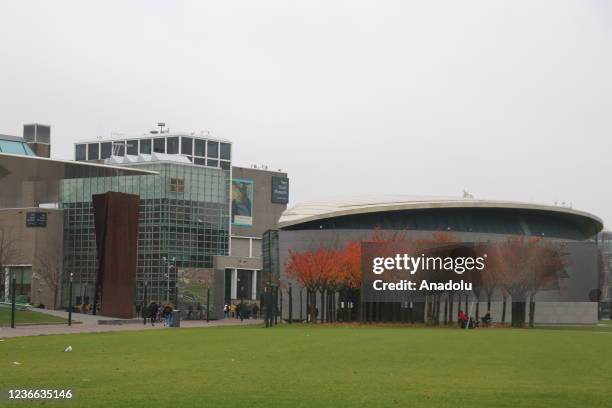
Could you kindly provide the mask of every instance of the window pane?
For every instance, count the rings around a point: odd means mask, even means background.
[[[198,165],[202,165],[202,166],[206,165],[206,159],[202,158],[196,158],[198,157],[194,158],[194,164]]]
[[[77,144],[75,147],[75,160],[79,161],[83,161],[86,160],[86,145],[84,144]]]
[[[24,143],[15,141],[1,140],[0,143],[0,151],[11,154],[26,155],[27,151],[24,148]]]
[[[167,140],[167,153],[170,154],[178,154],[179,152],[179,138],[177,137],[168,137]]]
[[[111,153],[115,156],[125,156],[125,142],[121,141],[122,142],[113,142],[113,153]]]
[[[130,155],[137,155],[138,153],[138,140],[128,140],[127,143],[127,154]]]
[[[111,155],[111,143],[109,142],[104,142],[106,143],[101,143],[101,159],[106,159],[110,157]]]
[[[158,138],[154,139],[154,152],[159,153],[165,153],[165,138]]]
[[[143,154],[151,154],[151,141],[150,139],[146,139],[144,140],[140,140],[140,153]]]
[[[207,166],[212,167],[218,167],[218,160],[214,160],[208,159],[207,162]]]
[[[181,154],[186,155],[191,155],[192,153],[192,147],[193,139],[191,138],[185,137],[181,137]]]
[[[205,141],[196,139],[195,142],[195,149],[194,155],[199,156],[205,156],[205,152],[206,148]]]
[[[231,145],[227,143],[220,143],[220,157],[221,159],[230,160],[231,152]]]
[[[88,160],[98,160],[99,158],[99,144],[97,143],[91,143],[89,144],[88,145]]]
[[[230,162],[228,161],[220,161],[220,167],[225,170],[230,170]]]
[[[218,158],[218,147],[219,143],[217,142],[212,141],[208,141],[207,145],[208,151],[208,157],[217,158]]]

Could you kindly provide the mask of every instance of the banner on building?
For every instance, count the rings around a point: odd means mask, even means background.
[[[253,180],[232,179],[232,225],[249,227],[253,225],[253,207],[254,185]]]

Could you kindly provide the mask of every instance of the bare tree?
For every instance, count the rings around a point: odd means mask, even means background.
[[[0,228],[0,276],[2,276],[2,285],[5,281],[4,276],[5,271],[5,267],[13,263],[18,256],[19,253],[15,236],[10,228]],[[5,287],[5,295],[9,292],[9,287]]]
[[[62,282],[62,263],[60,262],[62,255],[62,248],[59,241],[55,241],[47,250],[37,254],[36,257],[36,268],[35,272],[44,282],[53,294],[53,308],[57,308],[58,304],[59,293]]]

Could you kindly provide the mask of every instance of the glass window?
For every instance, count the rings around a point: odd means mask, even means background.
[[[165,153],[165,138],[155,138],[153,144],[153,151],[156,153]]]
[[[24,143],[16,141],[0,140],[0,151],[6,153],[13,154],[26,155],[27,152],[24,148]]]
[[[98,160],[99,158],[99,144],[97,143],[90,143],[89,145],[88,143],[88,148],[87,159],[90,160]]]
[[[77,144],[75,147],[75,160],[79,161],[83,161],[86,160],[86,144]]]
[[[112,146],[111,142],[104,142],[106,143],[101,143],[101,159],[106,159],[110,157],[111,156]]]
[[[194,155],[199,156],[205,156],[206,146],[205,141],[196,139],[195,142],[195,149]]]
[[[213,158],[218,158],[219,143],[214,141],[208,141],[207,146],[208,151],[208,155],[206,156]]]
[[[220,161],[220,167],[225,170],[230,170],[230,162],[228,161]]]
[[[193,153],[192,150],[193,139],[188,137],[181,137],[181,154],[186,155],[190,155]]]
[[[138,140],[128,140],[127,143],[127,154],[130,155],[137,155],[138,153]]]
[[[218,167],[218,160],[214,160],[208,159],[207,162],[207,166],[212,167]]]
[[[184,192],[185,183],[184,179],[178,178],[171,178],[170,181],[170,191],[173,192],[180,192],[180,193]]]
[[[123,141],[119,141],[121,142],[113,142],[113,153],[111,153],[115,156],[124,156],[125,154],[125,142]]]
[[[198,165],[202,165],[202,166],[206,165],[206,159],[202,158],[196,158],[198,157],[194,158],[194,164]]]
[[[179,152],[179,138],[177,137],[168,137],[167,140],[167,154],[178,154]]]
[[[143,139],[145,140],[140,140],[140,150],[139,150],[141,154],[151,154],[151,140],[149,139]]]
[[[220,143],[220,158],[226,160],[230,160],[231,152],[231,145],[228,143]]]

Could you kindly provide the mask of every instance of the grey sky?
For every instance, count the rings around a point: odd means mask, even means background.
[[[507,199],[547,203],[567,201],[612,223],[612,141],[612,2],[606,1],[344,1],[231,1],[207,2],[135,1],[108,2],[10,1],[0,2],[0,133],[21,134],[22,123],[36,121],[52,125],[53,157],[73,158],[72,142],[111,133],[140,134],[164,120],[173,131],[209,130],[212,135],[234,141],[234,164],[264,163],[290,172],[292,203],[311,199],[371,193],[457,195],[465,188],[480,198]]]

